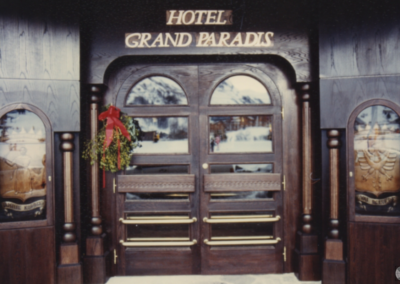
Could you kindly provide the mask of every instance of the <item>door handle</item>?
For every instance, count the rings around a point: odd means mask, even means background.
[[[241,216],[233,215],[231,216],[225,216],[211,217],[210,219],[206,217],[203,218],[203,222],[212,224],[227,223],[258,223],[275,222],[279,221],[281,218],[279,215],[274,217],[271,216],[273,215],[245,215]]]
[[[197,240],[193,239],[192,241],[180,241],[160,242],[125,242],[122,240],[120,240],[120,243],[125,247],[161,247],[180,246],[190,246],[195,245],[197,244]]]
[[[278,237],[278,238],[272,240],[268,239],[262,240],[243,240],[223,241],[210,241],[207,239],[203,240],[204,244],[211,246],[232,246],[251,245],[270,245],[279,243],[282,239]]]
[[[185,218],[173,218],[173,217],[162,219],[160,217],[157,219],[153,219],[150,217],[146,218],[146,217],[139,218],[141,217],[134,218],[136,217],[130,217],[127,221],[127,219],[120,218],[119,221],[124,224],[130,225],[135,224],[190,224],[198,221],[196,217],[190,218],[189,217]]]

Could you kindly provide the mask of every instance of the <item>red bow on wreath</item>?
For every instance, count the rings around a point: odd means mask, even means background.
[[[104,150],[103,159],[105,159],[105,150],[109,147],[113,140],[114,130],[114,126],[118,132],[118,128],[124,136],[131,142],[131,138],[129,133],[122,123],[119,119],[120,115],[120,109],[117,108],[111,105],[108,110],[100,114],[98,118],[101,120],[107,119],[106,129],[103,150]],[[121,169],[120,162],[121,164],[120,157],[120,143],[119,136],[117,136],[118,150],[118,169]],[[105,188],[105,167],[103,167],[103,188]]]

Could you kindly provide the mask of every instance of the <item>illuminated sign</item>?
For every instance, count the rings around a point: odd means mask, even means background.
[[[177,32],[175,33],[129,33],[125,34],[125,47],[130,48],[156,48],[179,47],[259,47],[269,47],[273,46],[273,40],[274,32],[203,32],[197,33]]]

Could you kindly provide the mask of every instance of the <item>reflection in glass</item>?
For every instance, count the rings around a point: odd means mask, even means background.
[[[365,109],[360,113],[356,119],[354,127],[355,188],[356,192],[356,212],[363,214],[395,215],[400,214],[400,210],[398,202],[400,187],[400,168],[399,164],[400,156],[400,122],[399,115],[390,108],[379,105],[375,105]]]
[[[188,117],[150,117],[148,118],[135,118],[138,122],[141,129],[141,147],[139,147],[134,150],[134,154],[144,154],[167,153],[188,153],[189,149],[188,144]]]
[[[9,112],[0,118],[0,128],[1,132],[0,141],[0,193],[1,205],[0,222],[33,220],[45,218],[46,176],[46,165],[45,128],[43,123],[37,115],[27,110],[21,109]]]
[[[218,165],[211,165],[210,168],[210,172],[213,173],[272,173],[273,171],[273,164],[222,164]]]
[[[219,84],[215,90],[212,95],[211,101],[211,105],[225,105],[248,104],[271,104],[270,97],[266,89],[260,82],[255,79],[251,77],[242,75],[233,76],[225,80]]]
[[[212,233],[212,237],[233,237],[240,236],[244,237],[257,236],[273,236],[273,224],[269,223],[230,223],[226,224],[212,224],[211,227]]]
[[[272,116],[230,116],[226,117],[217,116],[213,117],[209,117],[210,140],[209,145],[210,152],[221,153],[234,153],[257,152],[272,152]]]
[[[132,225],[127,225],[127,241],[170,241],[189,240],[189,224],[134,224]],[[129,220],[135,219],[148,220],[171,219],[186,219],[188,215],[180,215],[168,214],[168,216],[162,215],[149,215],[143,216],[132,214],[127,214],[129,215],[125,218]]]
[[[156,200],[160,201],[167,200],[189,200],[189,194],[187,193],[126,193],[126,200],[151,200],[156,201]]]
[[[149,166],[145,165],[146,166],[140,165],[133,165],[128,167],[127,166],[125,173],[127,175],[132,175],[153,174],[188,174],[189,172],[189,167],[186,165],[153,165]]]
[[[126,104],[129,105],[187,105],[187,99],[185,94],[181,87],[177,83],[170,79],[165,77],[159,76],[152,76],[142,80],[135,84],[128,95]]]
[[[269,199],[273,198],[273,192],[265,191],[248,191],[246,192],[231,192],[211,193],[210,195],[212,200],[252,200],[265,199]]]

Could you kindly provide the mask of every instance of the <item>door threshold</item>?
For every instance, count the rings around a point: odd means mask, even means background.
[[[162,276],[119,276],[111,277],[107,283],[108,284],[129,284],[133,283],[138,284],[157,284],[161,283],[166,284],[185,284],[189,283],[194,284],[216,283],[221,284],[239,284],[237,283],[250,284],[254,283],[261,284],[273,283],[282,284],[320,284],[322,281],[299,281],[293,273],[286,273],[284,274],[259,274],[237,275],[184,275]]]

